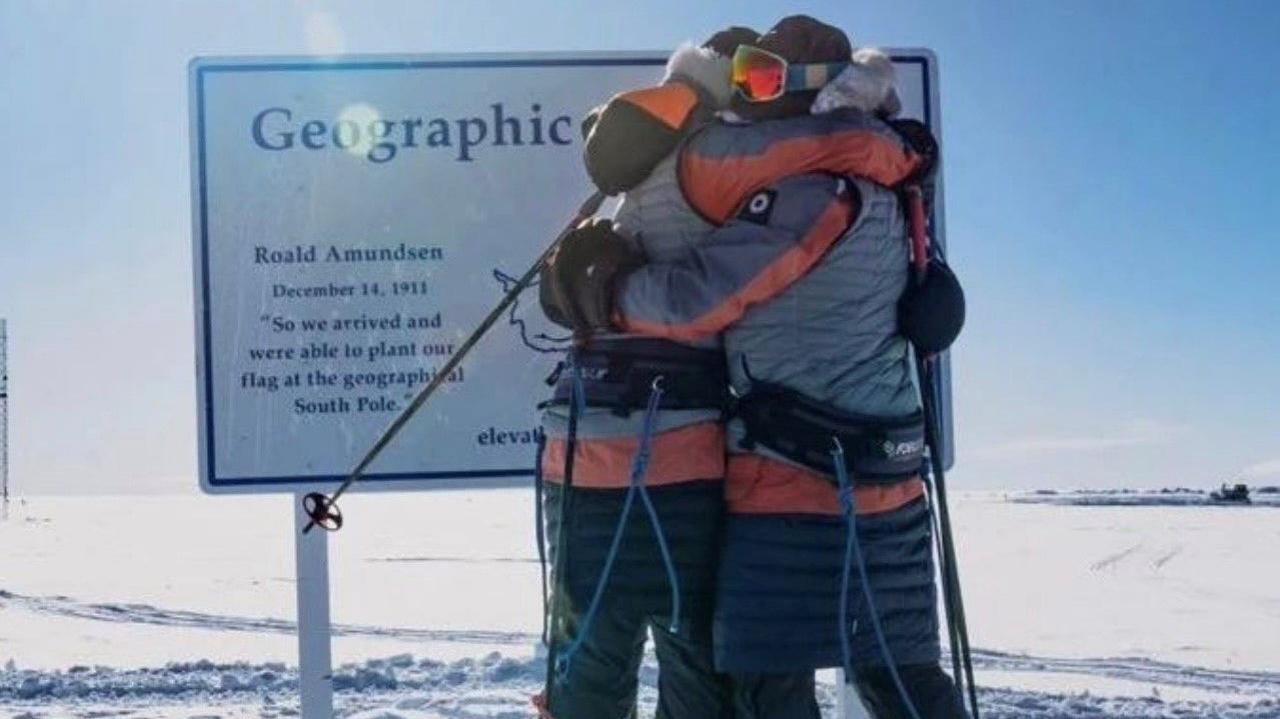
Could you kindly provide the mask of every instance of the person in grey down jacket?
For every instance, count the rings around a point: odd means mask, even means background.
[[[603,131],[588,135],[588,165],[603,154],[626,159],[638,144],[657,156],[669,156],[666,167],[634,177],[612,220],[584,225],[545,268],[540,284],[541,304],[550,318],[575,330],[575,345],[556,376],[552,398],[544,406],[542,421],[547,441],[541,464],[546,483],[545,508],[554,579],[547,693],[538,702],[544,714],[560,719],[622,719],[634,716],[639,669],[647,633],[651,633],[659,666],[657,719],[716,718],[732,716],[726,680],[713,667],[711,629],[716,567],[724,507],[725,430],[722,415],[728,381],[720,338],[713,333],[689,342],[633,335],[612,330],[597,301],[580,301],[598,293],[591,280],[611,277],[646,258],[660,260],[686,256],[714,227],[685,208],[675,177],[673,148],[685,129],[704,123],[730,102],[729,59],[738,43],[759,35],[743,27],[718,32],[703,47],[683,46],[670,57],[662,85],[616,96],[583,124]],[[633,128],[637,116],[653,118],[641,131],[627,133],[626,152],[605,147],[620,124]],[[594,172],[602,187],[617,192],[612,184],[636,169],[613,167],[611,173]],[[663,390],[652,412],[647,411],[655,380]],[[581,249],[591,254],[587,265],[579,264]],[[631,488],[638,482],[646,494],[637,498]],[[628,236],[624,239],[612,229],[615,222]],[[643,446],[644,467],[636,462]],[[612,539],[623,528],[616,548]]]
[[[612,276],[574,283],[572,271],[559,278],[565,292],[597,293],[578,304],[594,307],[595,318],[629,334],[692,344],[721,336],[735,405],[728,428],[725,497],[727,511],[716,588],[713,632],[715,667],[731,676],[735,716],[762,719],[818,718],[813,671],[847,662],[863,700],[880,717],[965,717],[952,680],[941,670],[929,513],[921,471],[924,430],[908,344],[898,331],[897,305],[908,283],[907,225],[897,189],[920,178],[931,163],[885,120],[897,102],[886,95],[878,117],[832,87],[832,93],[809,87],[757,102],[735,96],[732,121],[715,120],[687,128],[675,161],[652,172],[673,172],[685,204],[714,227],[688,251],[616,266]],[[853,48],[841,31],[804,16],[785,18],[754,46],[820,77],[810,66],[848,67]],[[625,240],[620,228],[597,226],[566,241],[575,253]],[[848,580],[846,507],[856,518],[855,537],[869,582],[864,586],[856,570]],[[617,174],[637,174],[634,149]],[[615,167],[596,158],[594,177]],[[858,72],[887,63],[866,57]],[[848,492],[837,487],[842,474],[852,478]],[[593,137],[611,128],[598,123]]]

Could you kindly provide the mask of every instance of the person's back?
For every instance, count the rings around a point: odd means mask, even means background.
[[[909,260],[905,224],[895,192],[863,180],[852,180],[861,204],[857,222],[808,274],[768,302],[751,309],[723,335],[734,388],[745,395],[753,378],[778,384],[849,413],[881,417],[902,417],[919,411],[908,344],[897,331],[897,303],[907,285]]]
[[[690,262],[643,266],[622,280],[617,311],[623,328],[660,337],[684,340],[722,331],[738,404],[733,422],[726,490],[728,514],[716,601],[716,668],[734,676],[736,709],[742,717],[816,716],[812,671],[851,663],[862,695],[881,717],[909,716],[885,667],[896,667],[922,717],[963,717],[955,687],[941,670],[928,508],[921,476],[924,431],[907,343],[899,333],[897,305],[908,282],[908,232],[897,190],[926,165],[891,128],[875,117],[847,109],[799,117],[781,99],[770,117],[743,106],[749,126],[711,125],[690,138],[681,152],[681,186],[699,213],[723,225]],[[806,34],[815,23],[806,17],[781,22],[801,31],[768,50],[781,55],[790,43],[808,53],[823,45]],[[859,545],[868,582],[839,580],[850,573],[846,539]],[[851,475],[849,527],[847,531],[837,466]],[[798,62],[832,62],[839,50],[826,57],[791,59]],[[788,172],[830,171],[773,181]]]
[[[725,364],[718,336],[685,343],[613,332],[601,322],[591,322],[575,328],[576,343],[557,379],[553,398],[544,411],[542,424],[549,441],[541,464],[547,483],[547,525],[559,589],[550,661],[557,662],[545,708],[558,719],[628,716],[635,701],[637,674],[646,632],[652,632],[662,675],[657,716],[669,719],[728,716],[729,708],[724,682],[713,670],[711,650],[712,601],[723,511]],[[628,185],[611,223],[628,252],[645,261],[676,261],[714,229],[684,201],[676,175],[675,153],[669,152],[637,183]],[[629,134],[617,116],[662,94],[661,107],[684,115],[683,123],[701,122],[710,116],[706,85],[720,79],[719,100],[728,100],[728,59],[706,48],[679,49],[668,65],[668,82],[700,82],[625,93],[601,109],[588,140],[588,165],[598,183],[611,188],[606,168],[593,167],[593,160],[616,153],[598,146]],[[559,313],[574,302],[561,296],[548,313]],[[548,272],[566,271],[567,259],[556,257]],[[645,411],[657,385],[663,390],[658,405]],[[611,537],[621,522],[624,541],[616,548]],[[635,484],[645,493],[639,501],[630,494]],[[566,462],[573,447],[573,468]]]
[[[831,469],[832,432],[845,437],[850,450],[859,538],[888,646],[879,646],[857,582],[850,584],[851,652],[861,694],[886,717],[902,715],[901,701],[884,670],[891,663],[908,679],[913,700],[924,716],[963,717],[953,686],[936,666],[940,655],[928,509],[920,471],[923,429],[909,346],[899,334],[897,310],[909,273],[907,230],[897,193],[882,183],[821,174],[793,177],[749,196],[735,221],[724,229],[739,238],[725,242],[724,263],[708,257],[709,245],[683,269],[732,267],[727,273],[674,279],[666,267],[643,267],[624,281],[618,300],[624,327],[659,336],[687,339],[722,330],[733,388],[742,402],[732,423],[726,479],[727,517],[716,598],[715,633],[716,668],[736,677],[736,694],[743,717],[806,716],[814,705],[812,669],[843,664],[837,617],[847,531]],[[682,153],[685,167],[696,167],[715,157],[720,177],[742,178],[725,168],[762,147],[777,147],[788,136],[832,138],[861,128],[890,142],[891,131],[873,118],[840,111],[829,116],[799,118],[742,126],[712,125],[691,138]],[[683,184],[701,213],[716,219],[726,187],[690,170]],[[757,221],[785,239],[775,250],[756,246]],[[826,425],[808,426],[791,420],[807,413],[824,415]],[[673,287],[692,294],[674,301],[658,295]],[[771,699],[744,709],[742,702],[754,696]],[[908,178],[913,162],[891,172]],[[826,460],[816,465],[805,460],[817,453]]]

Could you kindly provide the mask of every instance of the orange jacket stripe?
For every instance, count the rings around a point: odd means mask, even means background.
[[[650,487],[691,481],[723,478],[725,471],[725,438],[723,425],[713,422],[703,422],[656,434],[651,441],[651,457],[644,483]],[[629,484],[632,461],[640,444],[637,436],[581,439],[576,440],[573,485],[577,487],[602,488],[626,488]],[[563,439],[549,439],[544,452],[543,465],[544,479],[558,484],[563,481],[567,442]]]
[[[697,105],[699,101],[696,91],[684,83],[675,82],[660,86],[622,93],[616,99],[630,103],[674,130],[682,128]]]
[[[853,221],[853,207],[849,198],[843,197],[832,201],[819,217],[817,222],[797,245],[784,253],[771,263],[740,290],[729,296],[713,309],[688,323],[669,325],[628,318],[615,310],[614,322],[626,332],[687,342],[717,334],[737,321],[752,306],[775,297],[808,272],[844,233]]]
[[[885,135],[872,130],[858,129],[823,135],[804,136],[775,142],[758,155],[703,156],[690,149],[682,153],[679,171],[680,182],[687,200],[699,213],[714,223],[721,224],[730,220],[747,197],[785,177],[820,172],[862,177],[885,186],[893,186],[907,178],[919,168],[922,159]]]
[[[729,456],[726,481],[726,499],[729,512],[735,514],[810,514],[839,516],[842,512],[836,487],[821,475],[813,471],[754,454],[737,454]],[[854,491],[857,515],[870,515],[895,510],[924,495],[926,486],[918,476],[892,484],[857,486]]]

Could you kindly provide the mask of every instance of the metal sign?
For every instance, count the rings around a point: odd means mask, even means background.
[[[513,276],[527,267],[591,188],[582,166],[578,120],[617,91],[655,83],[661,76],[667,53],[620,53],[362,57],[334,59],[199,58],[189,67],[201,486],[209,492],[253,492],[332,488],[501,295]],[[543,396],[561,334],[543,319],[532,294],[512,311],[370,469],[362,486],[398,489],[506,483],[531,474],[537,433],[535,405]],[[905,112],[938,127],[935,63],[927,52],[895,51]],[[940,239],[944,228],[940,210],[934,220]]]

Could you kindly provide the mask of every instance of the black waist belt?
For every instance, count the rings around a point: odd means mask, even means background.
[[[647,405],[653,383],[660,378],[663,394],[659,406],[664,409],[701,409],[725,411],[728,383],[724,354],[721,350],[690,347],[663,340],[636,338],[596,340],[589,347],[573,349],[570,359],[581,371],[585,403],[588,407],[607,407],[624,416]],[[548,381],[554,385],[553,397],[543,405],[567,405],[572,392],[573,376],[562,364]]]
[[[776,385],[755,382],[749,394],[738,399],[733,414],[744,422],[746,433],[744,447],[762,446],[786,458],[834,478],[833,438],[843,445],[846,468],[856,483],[891,483],[920,473],[925,446],[924,418],[920,412],[897,419],[853,415],[835,410],[798,393]]]

